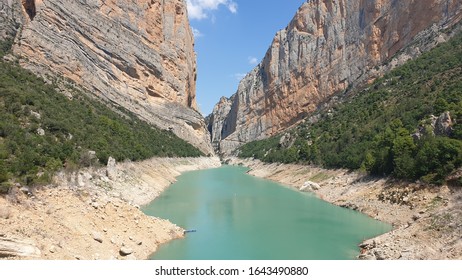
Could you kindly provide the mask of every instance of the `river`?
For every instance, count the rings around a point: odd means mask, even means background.
[[[161,246],[151,259],[208,260],[263,260],[270,259],[293,260],[301,259],[308,260],[331,260],[354,259],[359,253],[358,245],[361,241],[384,233],[391,230],[391,226],[354,211],[335,206],[321,200],[309,193],[302,193],[276,183],[248,175],[245,167],[224,166],[215,169],[187,172],[178,177],[178,181],[172,185],[158,198],[142,209],[146,214],[167,219],[186,229],[193,229],[197,232],[187,233],[185,238],[176,240]]]

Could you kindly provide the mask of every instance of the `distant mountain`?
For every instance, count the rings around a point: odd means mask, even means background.
[[[238,147],[253,140],[263,139],[281,132],[298,123],[320,108],[334,96],[353,91],[361,85],[367,84],[410,59],[417,57],[452,36],[450,31],[455,28],[462,18],[462,0],[445,0],[401,1],[391,0],[369,1],[345,1],[312,0],[303,4],[287,27],[277,33],[262,62],[256,67],[242,80],[236,93],[230,98],[222,98],[208,118],[209,122],[208,127],[212,136],[212,143],[216,150],[223,154],[229,154]]]

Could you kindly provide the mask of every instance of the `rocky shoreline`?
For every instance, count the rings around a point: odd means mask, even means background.
[[[132,162],[116,163],[112,159],[106,168],[89,168],[72,172],[63,172],[57,175],[53,185],[39,188],[13,188],[7,196],[0,196],[0,259],[83,260],[108,259],[147,259],[160,245],[173,239],[183,237],[183,229],[166,220],[147,216],[139,209],[139,205],[147,204],[160,194],[165,188],[175,181],[175,177],[186,171],[217,167],[221,165],[219,158],[155,158],[141,162]]]
[[[462,190],[458,188],[428,186],[418,183],[407,183],[385,178],[374,178],[359,173],[342,170],[330,170],[309,166],[286,164],[268,164],[252,159],[246,159],[228,158],[227,163],[235,165],[243,165],[250,168],[249,174],[259,177],[269,179],[294,188],[300,191],[309,191],[314,193],[322,199],[339,206],[356,210],[394,226],[392,231],[359,244],[361,251],[358,259],[377,260],[395,260],[399,259],[420,260],[462,259]]]

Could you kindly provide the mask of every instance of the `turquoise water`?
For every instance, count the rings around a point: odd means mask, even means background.
[[[390,230],[391,226],[375,220],[357,212],[331,205],[310,194],[298,192],[270,181],[256,178],[245,173],[246,169],[241,167],[224,166],[220,168],[185,173],[157,199],[142,209],[146,214],[167,219],[186,229],[194,229],[198,231],[186,234],[186,238],[173,241],[161,246],[151,259],[209,260],[258,259],[280,259],[291,260],[304,259],[309,260],[313,259],[328,260],[354,259],[359,253],[358,245],[362,240],[382,234]]]

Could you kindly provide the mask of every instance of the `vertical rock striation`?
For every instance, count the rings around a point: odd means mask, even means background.
[[[170,130],[207,153],[212,152],[203,118],[197,111],[195,87],[196,87],[196,56],[193,48],[194,40],[187,16],[186,4],[184,0],[129,0],[125,1],[111,0],[6,0],[14,5],[20,2],[24,24],[13,48],[14,54],[20,57],[21,65],[40,75],[48,74],[64,78],[91,92],[102,99],[133,112],[147,121],[161,128]]]
[[[277,33],[262,62],[241,81],[237,91],[229,100],[222,99],[216,106],[211,117],[214,123],[208,126],[212,129],[212,141],[221,152],[227,154],[244,143],[273,135],[293,125],[315,110],[332,95],[343,92],[359,83],[366,82],[395,66],[433,46],[436,41],[445,39],[437,35],[441,31],[452,27],[462,19],[462,0],[412,0],[408,1],[382,0],[369,1],[365,0],[349,1],[311,0],[303,4],[287,27]],[[412,49],[409,54],[396,55],[414,42],[417,38],[425,38],[423,45]],[[384,66],[385,62],[391,62]]]

